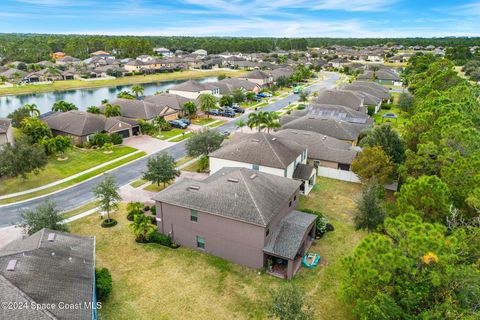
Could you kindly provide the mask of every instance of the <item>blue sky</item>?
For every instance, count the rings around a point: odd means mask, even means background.
[[[446,36],[480,36],[480,1],[408,0],[282,0],[275,1],[265,0],[170,0],[164,1],[138,0],[0,0],[0,32],[63,33],[98,34],[224,36],[327,37],[401,37],[416,36],[423,37]]]

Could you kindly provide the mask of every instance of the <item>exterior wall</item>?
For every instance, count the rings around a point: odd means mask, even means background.
[[[190,221],[190,210],[188,209],[164,203],[156,202],[158,231],[165,234],[170,234],[175,242],[187,247],[214,255],[251,268],[257,269],[264,266],[264,256],[263,251],[265,229],[262,227],[202,212],[197,213],[198,221],[194,222]],[[197,235],[205,238],[205,249],[197,249],[196,240]]]
[[[291,195],[290,199],[285,199],[286,202],[285,202],[284,206],[280,209],[278,214],[272,219],[267,227],[270,230],[269,235],[264,238],[264,242],[263,245],[266,245],[270,238],[273,233],[273,231],[282,219],[293,210],[296,210],[298,206],[300,197],[299,189],[297,189],[295,193]],[[290,206],[290,202],[291,200],[291,204]]]
[[[329,161],[322,160],[318,160],[320,161],[320,165],[321,167],[325,167],[334,169],[338,169],[338,163]]]
[[[7,131],[6,134],[0,134],[0,145],[8,143],[13,144],[14,144],[13,126],[10,126]]]
[[[88,141],[87,136],[79,136],[71,135],[67,133],[55,130],[52,130],[52,132],[54,136],[58,135],[67,136],[71,138],[74,145],[77,145],[85,142]]]

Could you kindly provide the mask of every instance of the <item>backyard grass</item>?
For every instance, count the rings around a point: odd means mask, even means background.
[[[271,291],[281,286],[286,286],[288,282],[263,273],[243,267],[209,255],[182,247],[175,250],[155,244],[137,244],[128,226],[130,222],[126,220],[125,204],[122,204],[119,210],[112,215],[120,223],[112,228],[101,228],[98,215],[93,215],[70,223],[71,232],[96,237],[96,266],[109,268],[113,278],[113,290],[100,312],[102,319],[212,319],[212,315],[217,319],[268,319],[267,310]],[[350,307],[342,303],[339,295],[341,278],[345,275],[340,259],[351,253],[365,233],[355,231],[352,222],[352,214],[355,208],[353,199],[360,194],[360,185],[320,178],[314,192],[308,197],[301,197],[301,207],[320,210],[329,218],[335,229],[316,242],[310,251],[318,253],[322,256],[322,263],[315,269],[303,268],[291,282],[299,286],[306,292],[306,301],[314,307],[316,319],[348,320],[353,319]]]
[[[85,174],[79,176],[73,179],[49,188],[19,196],[6,199],[0,200],[0,204],[8,204],[17,202],[48,194],[58,190],[60,190],[79,183],[112,169],[140,158],[147,154],[144,152],[140,152],[131,155],[115,162],[97,169]]]
[[[118,146],[113,148],[113,153],[109,154],[105,154],[103,150],[86,150],[75,148],[68,152],[68,160],[60,161],[55,158],[51,158],[45,169],[41,171],[38,175],[29,174],[26,179],[20,178],[0,178],[0,195],[10,194],[42,186],[78,173],[136,151],[134,148],[123,146]]]
[[[197,118],[192,120],[192,124],[203,126],[208,124],[216,120],[215,118]]]
[[[170,138],[174,137],[183,133],[187,132],[187,130],[175,128],[172,129],[168,131],[162,131],[157,137],[161,139],[162,140],[166,140]]]
[[[401,134],[403,134],[405,130],[409,120],[407,117],[408,117],[408,113],[405,112],[400,109],[395,105],[390,110],[386,110],[382,109],[376,114],[374,116],[375,125],[379,125],[383,123],[388,123]],[[398,116],[398,119],[383,119],[382,116],[388,113],[392,113]]]
[[[149,75],[143,75],[123,77],[115,79],[107,80],[82,81],[80,80],[56,81],[50,84],[36,85],[25,85],[6,88],[0,88],[0,95],[35,93],[62,90],[67,90],[83,88],[110,87],[111,86],[124,85],[176,80],[201,78],[206,77],[212,77],[221,75],[225,75],[229,77],[236,77],[246,73],[246,71],[240,70],[208,70],[204,71],[196,70],[188,70],[186,71],[182,71],[170,73],[164,73]]]

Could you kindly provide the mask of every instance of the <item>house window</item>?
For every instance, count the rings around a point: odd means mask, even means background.
[[[265,234],[265,236],[268,236],[269,234],[269,228],[267,228]]]
[[[288,168],[284,169],[284,177],[287,177],[287,169]]]
[[[252,167],[253,170],[259,171],[259,165],[255,164],[253,164]]]
[[[292,202],[291,198],[289,202],[289,207],[291,207],[292,203]]]
[[[196,238],[197,244],[197,248],[204,249],[205,249],[205,241],[204,237],[198,236]]]
[[[296,201],[296,197],[297,198],[295,194],[294,199],[294,201]]]
[[[195,210],[191,209],[190,212],[190,221],[195,222],[199,221],[198,220],[198,212]]]

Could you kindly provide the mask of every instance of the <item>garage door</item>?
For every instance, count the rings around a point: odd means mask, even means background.
[[[116,133],[120,135],[124,138],[128,138],[130,135],[130,134],[129,130],[123,130],[121,131],[117,131]]]

